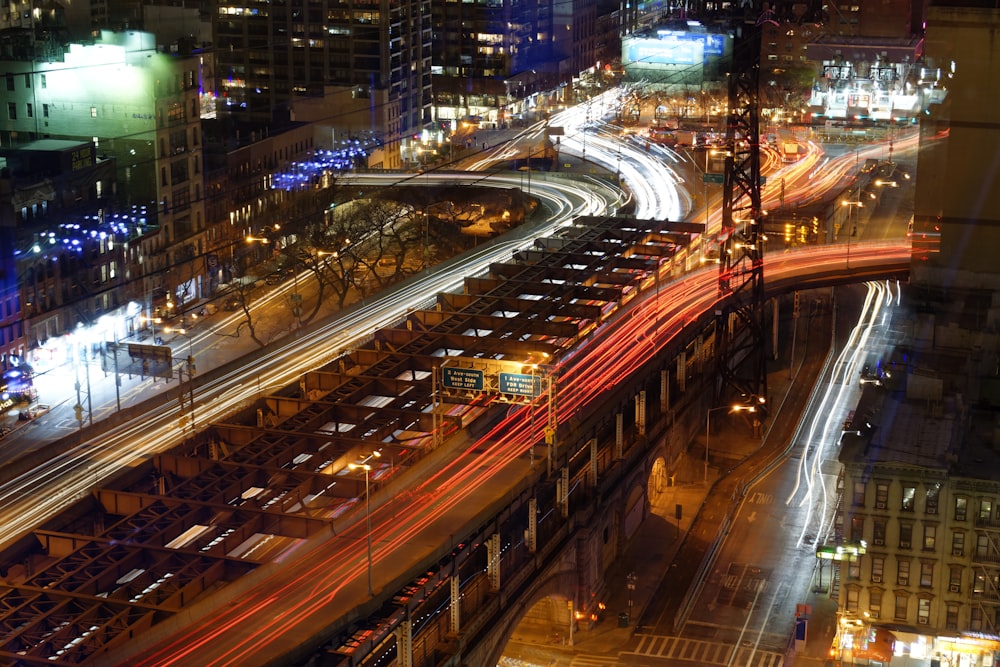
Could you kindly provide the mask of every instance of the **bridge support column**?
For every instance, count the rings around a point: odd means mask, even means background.
[[[570,617],[569,621],[568,644],[571,648],[574,644],[574,631],[576,623],[576,615],[574,607],[574,603],[571,598],[568,602],[569,615]]]
[[[569,491],[569,470],[566,466],[560,469],[560,476],[557,482],[557,498],[562,518],[568,518],[569,513],[568,509]]]
[[[546,438],[548,463],[547,473],[551,478],[554,468],[554,463],[555,449],[557,446],[557,436],[558,418],[556,402],[556,377],[550,375],[548,384],[547,409],[547,419]]]
[[[439,380],[440,366],[435,365],[432,369],[432,428],[433,432],[432,439],[432,448],[437,449],[443,442],[441,406],[440,403]]]
[[[770,299],[774,306],[771,310],[771,356],[776,362],[778,359],[778,322],[779,320],[778,313],[781,309],[779,306],[780,299]],[[792,353],[790,359],[795,359],[795,324],[793,318],[792,329]],[[795,300],[799,301],[799,293],[795,291]],[[796,365],[789,361],[789,366]]]
[[[669,383],[669,371],[665,369],[660,372],[660,402],[661,412],[665,414],[669,409],[670,402]]]
[[[400,623],[394,631],[397,647],[397,665],[400,667],[413,667],[412,638],[412,622],[409,618]]]
[[[592,438],[588,442],[590,453],[590,464],[588,472],[588,483],[591,488],[596,488],[598,475],[598,442],[596,438]]]
[[[646,393],[643,389],[635,398],[635,421],[638,435],[643,436],[645,435],[646,397]]]
[[[679,391],[683,393],[686,388],[686,349],[677,356],[677,378]]]
[[[456,635],[460,634],[461,628],[460,601],[460,582],[458,576],[454,575],[450,577],[450,602],[449,607],[451,632]]]
[[[495,592],[500,590],[500,560],[501,542],[499,533],[493,533],[486,542],[488,563],[487,564],[487,572],[491,591]]]
[[[616,431],[615,454],[616,459],[620,459],[624,458],[623,450],[624,448],[624,433],[623,414],[619,411],[616,415]]]
[[[536,553],[537,547],[537,527],[538,505],[536,497],[533,497],[528,500],[528,516],[527,527],[525,530],[525,539],[526,547],[530,553]]]

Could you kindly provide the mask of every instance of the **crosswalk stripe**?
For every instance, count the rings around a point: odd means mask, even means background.
[[[735,647],[722,643],[668,636],[648,635],[639,635],[639,643],[635,650],[624,652],[628,654],[687,661],[705,665],[729,665],[731,657],[734,657],[733,663],[755,667],[783,667],[785,658],[782,654],[771,651],[754,650],[743,646]],[[573,662],[570,667],[577,667],[577,663]]]

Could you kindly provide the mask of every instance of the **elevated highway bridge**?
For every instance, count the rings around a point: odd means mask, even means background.
[[[717,269],[682,273],[687,231],[652,221],[588,218],[464,283],[462,293],[438,294],[435,308],[410,312],[400,325],[373,332],[370,340],[243,411],[212,424],[191,440],[134,468],[0,554],[4,575],[0,588],[4,641],[0,659],[11,664],[287,664],[315,657],[327,665],[493,665],[510,632],[535,599],[564,598],[567,617],[593,614],[603,591],[603,575],[648,511],[649,481],[661,480],[703,422],[704,388],[713,379]],[[839,248],[818,248],[769,256],[768,288],[774,313],[792,290],[908,274],[909,248],[901,243],[855,244],[849,270]],[[494,392],[448,384],[440,369],[458,359],[487,379],[496,363],[513,375],[530,376],[529,389]]]

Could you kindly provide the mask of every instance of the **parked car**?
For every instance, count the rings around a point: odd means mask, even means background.
[[[232,312],[237,310],[242,307],[242,300],[238,297],[229,297],[225,302],[224,307],[226,311]]]
[[[281,274],[277,272],[267,275],[264,282],[268,285],[275,285],[281,282],[283,278]]]

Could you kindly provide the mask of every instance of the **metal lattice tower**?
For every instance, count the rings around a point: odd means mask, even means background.
[[[732,392],[756,406],[755,422],[764,418],[767,394],[766,343],[764,328],[764,280],[759,128],[758,84],[759,78],[760,25],[747,24],[739,27],[735,33],[733,63],[729,86],[729,109],[727,117],[719,280],[718,285],[720,301],[717,310],[717,357],[720,374],[719,394]]]

